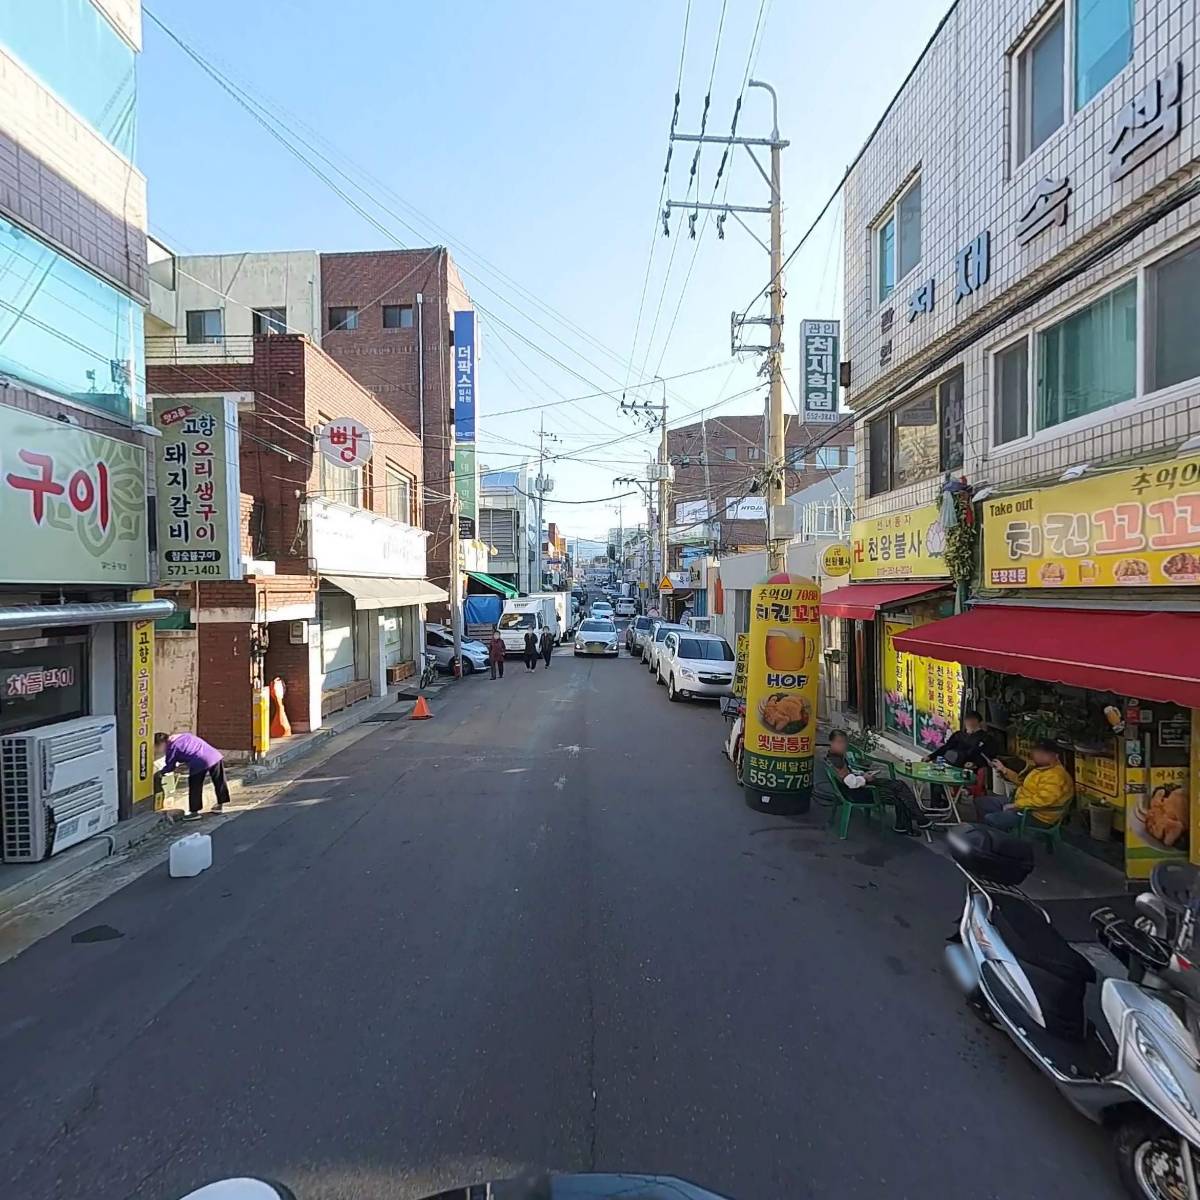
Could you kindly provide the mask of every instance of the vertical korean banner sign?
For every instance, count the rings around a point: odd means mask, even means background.
[[[454,454],[456,491],[459,499],[459,514],[464,523],[469,521],[473,533],[477,513],[476,472],[476,341],[475,313],[470,310],[454,312],[454,358],[455,450]]]
[[[744,745],[744,775],[748,800],[758,806],[802,812],[809,808],[813,791],[820,646],[820,587],[814,580],[783,575],[752,589]]]
[[[237,405],[230,396],[212,395],[195,397],[159,396],[153,399],[154,425],[162,432],[156,448],[156,502],[160,577],[164,580],[237,580],[243,577],[240,541],[240,483]]]
[[[153,740],[154,708],[154,621],[146,620],[134,622],[131,627],[132,756],[132,802],[136,804],[151,797],[154,792],[154,763]],[[132,600],[154,600],[153,589],[133,591]]]

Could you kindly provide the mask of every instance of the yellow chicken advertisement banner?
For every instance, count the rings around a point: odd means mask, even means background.
[[[984,583],[993,588],[1124,587],[1200,585],[1200,455],[1168,462],[1143,466],[1036,491],[983,502]]]
[[[761,796],[781,796],[794,811],[805,811],[809,805],[813,788],[820,652],[820,586],[811,579],[782,576],[779,581],[761,584],[752,589],[744,743],[744,775],[748,791]]]

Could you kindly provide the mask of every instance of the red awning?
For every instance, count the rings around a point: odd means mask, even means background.
[[[1016,675],[1152,701],[1169,702],[1192,708],[1200,707],[1200,614],[1095,610],[1072,610],[988,605],[896,635],[894,642],[897,650]]]
[[[931,593],[949,586],[946,581],[917,583],[867,583],[853,584],[823,594],[821,600],[822,615],[865,620],[873,619],[879,609],[913,598]]]

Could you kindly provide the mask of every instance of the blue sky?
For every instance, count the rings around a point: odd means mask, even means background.
[[[714,368],[670,383],[671,421],[755,386],[757,361],[729,357],[729,313],[746,305],[768,278],[766,254],[731,219],[720,242],[711,223],[697,243],[686,238],[686,216],[675,217],[670,241],[657,236],[636,351],[634,336],[659,197],[687,0],[557,4],[512,0],[419,4],[403,0],[281,0],[257,7],[237,0],[149,0],[147,7],[227,75],[271,106],[310,143],[343,166],[413,228],[358,197],[406,245],[449,244],[481,309],[485,358],[480,367],[480,447],[482,460],[501,468],[530,458],[540,412],[493,414],[706,367]],[[149,179],[151,230],[182,253],[299,248],[329,250],[395,246],[309,172],[147,20],[142,58],[139,163]],[[783,137],[784,248],[789,251],[820,208],[943,15],[949,0],[852,0],[840,5],[768,0],[752,74],[777,87]],[[636,432],[632,419],[618,412],[619,395],[542,409],[563,460],[551,465],[557,501],[612,497],[614,477],[640,470],[656,440],[645,435],[593,450],[594,444]],[[799,319],[841,315],[841,209],[837,204],[788,269],[786,343],[789,378],[795,375]],[[760,0],[726,0],[707,131],[726,133],[747,66]],[[722,0],[691,0],[678,130],[697,130],[713,63]],[[549,503],[546,514],[572,534],[596,535],[617,522],[608,505]],[[766,205],[766,187],[741,150],[730,176],[729,201]],[[770,132],[767,94],[751,89],[744,99],[739,132],[750,137]],[[691,147],[676,144],[669,194],[681,199],[687,190]],[[709,147],[701,157],[699,192],[708,201],[721,149]],[[724,404],[712,414],[762,411],[757,394]],[[640,500],[625,500],[626,525],[644,517]],[[631,399],[659,392],[630,386]]]

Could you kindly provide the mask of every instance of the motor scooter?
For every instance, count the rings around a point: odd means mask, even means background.
[[[1105,977],[1054,928],[1046,911],[1019,889],[1034,867],[1031,845],[985,825],[961,825],[947,835],[952,857],[968,883],[958,931],[946,948],[947,963],[978,1015],[1003,1030],[1080,1113],[1112,1129],[1119,1173],[1130,1195],[1148,1200],[1200,1200],[1200,1001],[1200,987],[1179,987],[1178,976],[1192,970],[1172,944],[1101,907],[1091,915],[1100,942],[1124,969]],[[1180,921],[1180,936],[1190,938],[1193,917]]]
[[[745,713],[745,698],[737,696],[722,697],[720,705],[722,714],[728,726],[727,734],[722,746],[722,752],[734,766],[736,780],[739,786],[744,785],[743,772],[743,760]]]

